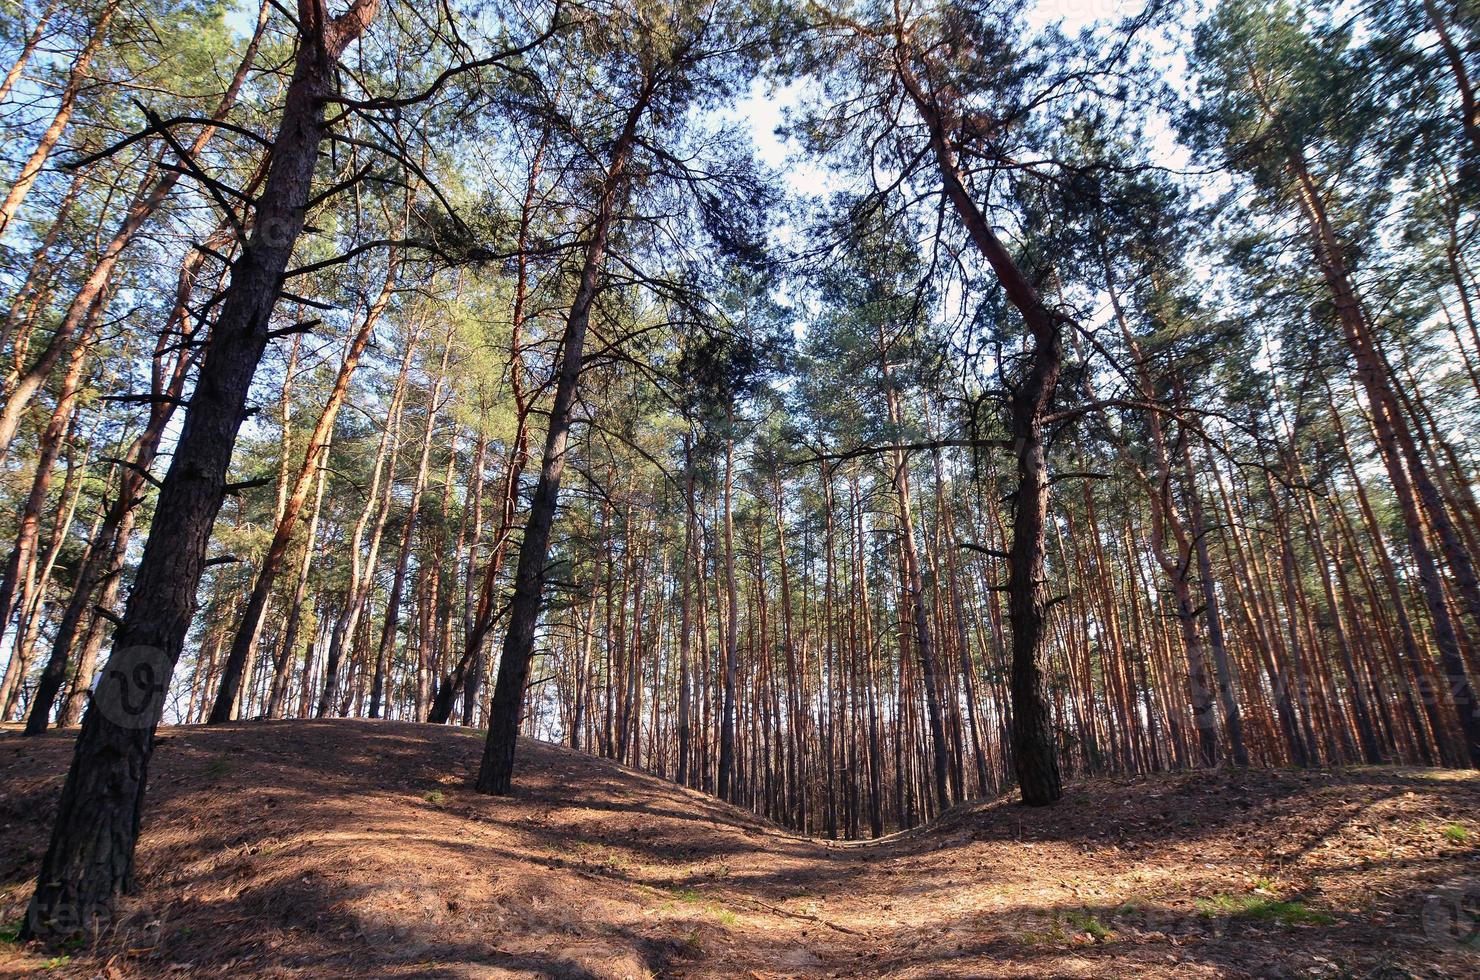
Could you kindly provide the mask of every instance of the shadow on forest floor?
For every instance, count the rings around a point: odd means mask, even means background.
[[[257,723],[162,730],[141,841],[138,892],[122,902],[117,930],[53,963],[57,975],[386,977],[861,976],[1480,976],[1473,915],[1480,892],[1480,776],[1434,770],[1361,768],[1333,772],[1221,771],[1078,781],[1058,806],[1034,811],[1005,800],[958,806],[933,825],[875,843],[839,846],[792,836],[717,801],[615,764],[542,743],[522,743],[515,797],[490,799],[470,789],[481,741],[465,730],[400,723],[329,721]],[[22,912],[71,751],[67,733],[27,739],[0,733],[0,912],[13,922]],[[41,968],[57,954],[10,945],[0,947],[0,974]]]

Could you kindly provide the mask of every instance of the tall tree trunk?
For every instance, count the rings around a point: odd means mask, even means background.
[[[1467,553],[1454,535],[1452,523],[1428,477],[1424,462],[1418,455],[1409,430],[1348,271],[1343,248],[1328,217],[1320,190],[1299,154],[1292,154],[1289,163],[1299,185],[1299,200],[1310,230],[1312,247],[1331,293],[1347,342],[1356,363],[1357,376],[1366,393],[1382,457],[1398,500],[1433,625],[1449,695],[1462,729],[1471,766],[1480,767],[1480,703],[1476,700],[1458,635],[1445,598],[1443,584],[1423,526],[1426,516],[1451,563],[1464,604],[1480,626],[1480,587]]]
[[[1423,0],[1423,6],[1431,27],[1437,34],[1460,96],[1460,113],[1463,132],[1471,144],[1469,152],[1480,157],[1480,103],[1464,59],[1463,51],[1454,39],[1451,27],[1438,6],[1437,0]]]
[[[428,397],[426,422],[423,432],[417,471],[414,480],[386,609],[384,624],[375,660],[371,686],[369,717],[380,718],[382,704],[389,700],[385,696],[397,634],[407,571],[427,478],[434,432],[440,409],[441,395],[453,342],[453,331],[450,325],[444,340],[441,359]]]
[[[881,324],[876,338],[889,418],[893,432],[894,445],[892,481],[894,485],[900,529],[900,545],[904,568],[904,578],[915,634],[915,643],[921,666],[930,732],[936,800],[943,811],[952,802],[948,778],[949,764],[933,633],[930,626],[917,547],[910,488],[908,455],[902,447],[902,412],[891,366],[888,359],[889,349]]]
[[[696,518],[694,495],[695,478],[692,454],[692,433],[686,429],[683,439],[684,453],[684,540],[680,571],[679,678],[677,714],[677,762],[675,780],[681,786],[690,786],[691,719],[690,714],[690,694],[692,574],[697,561],[695,528]]]
[[[1199,628],[1190,579],[1194,544],[1172,493],[1172,461],[1167,432],[1160,411],[1147,411],[1145,420],[1151,437],[1153,473],[1148,474],[1121,439],[1114,439],[1121,459],[1133,471],[1146,491],[1152,522],[1150,538],[1152,552],[1171,586],[1176,604],[1179,632],[1188,666],[1187,685],[1203,766],[1216,764],[1218,749],[1218,717]],[[1111,258],[1101,245],[1101,256],[1108,294],[1117,325],[1131,358],[1139,394],[1147,402],[1155,402],[1155,385],[1149,373],[1146,359],[1122,309]],[[1231,694],[1231,681],[1220,673],[1220,688]],[[1167,550],[1168,537],[1177,545],[1175,554]]]
[[[53,410],[39,436],[38,454],[30,490],[22,508],[16,540],[0,580],[0,632],[4,631],[14,613],[28,602],[35,577],[34,566],[40,541],[42,512],[47,502],[56,463],[61,454],[83,380],[83,371],[90,348],[97,338],[97,314],[101,306],[101,298],[89,318],[89,325],[74,349]],[[19,630],[12,644],[10,661],[0,686],[0,719],[7,719],[29,664],[29,654]]]
[[[507,796],[511,787],[518,727],[540,614],[550,536],[557,508],[591,311],[602,284],[602,268],[618,198],[627,184],[627,166],[639,123],[653,94],[656,79],[649,78],[627,115],[616,142],[599,193],[596,214],[585,251],[578,285],[566,321],[539,480],[532,500],[515,574],[515,590],[509,612],[509,622],[490,711],[489,730],[476,784],[478,792]]]
[[[208,721],[209,725],[232,721],[240,700],[241,686],[249,665],[254,660],[263,620],[273,585],[287,555],[301,513],[325,463],[337,416],[348,395],[349,385],[381,315],[392,298],[399,262],[398,253],[393,251],[388,262],[387,274],[380,293],[368,309],[357,331],[349,341],[327,400],[309,437],[302,464],[292,482],[282,481],[283,495],[273,537],[263,558],[224,667],[221,682]]]
[[[723,492],[724,496],[723,528],[725,587],[727,606],[722,668],[722,700],[719,737],[718,780],[718,796],[733,803],[738,797],[735,775],[736,746],[739,602],[735,563],[733,508],[734,460],[733,405],[726,405],[727,419],[726,458]]]
[[[515,431],[509,446],[504,475],[502,505],[492,551],[482,573],[473,613],[464,637],[464,650],[451,675],[439,691],[428,718],[432,723],[445,723],[451,716],[454,700],[460,692],[463,699],[463,724],[471,725],[485,671],[484,660],[487,637],[497,619],[496,597],[520,496],[520,484],[529,456],[529,430],[530,400],[525,390],[522,339],[530,286],[530,233],[538,202],[538,185],[550,136],[549,129],[543,130],[526,178],[516,245],[514,296],[511,314],[510,348],[508,361],[509,383],[515,410]]]
[[[1184,476],[1184,495],[1188,505],[1210,647],[1213,653],[1224,722],[1230,742],[1235,765],[1248,766],[1249,758],[1244,739],[1242,716],[1233,689],[1233,671],[1225,638],[1222,612],[1208,545],[1209,528],[1206,522],[1192,464],[1189,433],[1184,432],[1181,446]]]
[[[350,578],[343,606],[335,620],[326,657],[321,696],[314,717],[323,718],[335,709],[339,694],[339,667],[346,641],[357,645],[360,634],[358,629],[372,589],[383,533],[388,519],[395,482],[395,471],[401,444],[401,432],[408,376],[419,336],[419,329],[413,324],[410,334],[405,340],[401,363],[392,391],[387,421],[377,447],[370,485],[362,511],[353,529],[349,548]],[[362,557],[361,546],[373,516],[374,522],[368,550]]]
[[[37,565],[40,570],[32,587],[22,619],[18,624],[12,654],[27,663],[32,660],[45,612],[45,600],[58,557],[66,543],[79,504],[89,460],[89,447],[78,447],[70,434],[67,441],[73,445],[67,465],[67,473],[60,495],[59,511],[46,552]],[[37,689],[29,704],[26,734],[34,734],[44,731],[58,690],[65,679],[65,661],[55,667],[49,658],[38,681]],[[92,542],[96,540],[102,521],[100,516],[94,521],[82,559],[83,564],[89,560]],[[78,411],[74,409],[71,425],[75,430]],[[40,725],[34,732],[33,725]]]
[[[970,195],[957,166],[955,150],[941,112],[925,92],[908,62],[912,53],[901,36],[897,64],[900,80],[926,124],[944,193],[1010,301],[1023,317],[1032,342],[1028,372],[1019,380],[1009,408],[1017,471],[1012,541],[1008,560],[1008,592],[1013,654],[1011,671],[1014,761],[1025,804],[1049,805],[1062,797],[1059,768],[1043,683],[1048,602],[1044,576],[1049,485],[1043,423],[1052,404],[1064,358],[1063,315],[1049,310]]]
[[[283,716],[295,651],[314,553],[328,474],[328,466],[319,466],[315,483],[314,500],[291,599],[287,623],[275,658],[272,680],[265,715],[269,719],[277,719]],[[332,438],[332,428],[326,437],[324,451],[327,456]],[[305,671],[309,670],[311,665],[305,664]]]
[[[45,730],[45,720],[62,685],[79,629],[92,609],[92,596],[100,581],[110,583],[109,595],[98,605],[112,609],[133,523],[133,517],[161,440],[183,392],[188,373],[194,364],[199,347],[194,341],[199,320],[188,311],[196,280],[209,250],[218,252],[231,246],[230,226],[223,222],[202,246],[190,252],[179,272],[171,321],[156,341],[151,374],[151,405],[145,428],[132,441],[119,468],[119,486],[116,497],[106,508],[106,515],[74,577],[74,589],[57,627],[50,654],[34,703],[27,734],[38,734]],[[81,719],[84,698],[94,672],[97,643],[88,638],[82,645],[71,687],[59,717],[61,727],[74,727]],[[102,633],[101,621],[88,635]]]
[[[113,899],[131,886],[147,770],[171,675],[191,623],[211,525],[220,506],[232,450],[245,413],[248,390],[268,339],[270,317],[295,243],[303,227],[319,146],[328,133],[323,114],[339,53],[363,32],[376,10],[378,0],[358,0],[343,14],[331,20],[323,3],[301,0],[299,7],[300,40],[266,185],[257,200],[255,228],[235,263],[168,472],[162,482],[157,509],[122,622],[117,629],[103,687],[85,715],[23,931],[29,937],[65,937],[110,918]]]

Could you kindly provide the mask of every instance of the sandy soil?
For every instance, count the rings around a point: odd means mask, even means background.
[[[475,732],[399,723],[332,720],[164,729],[154,762],[135,893],[123,902],[118,927],[89,945],[60,952],[0,942],[0,975],[139,977],[947,977],[1480,976],[1480,774],[1385,768],[1324,772],[1202,773],[1076,782],[1060,806],[1034,811],[1008,800],[958,807],[933,826],[874,843],[843,845],[794,837],[713,800],[623,767],[551,745],[525,743],[514,799],[484,798],[470,789],[481,743]],[[22,913],[71,751],[68,734],[26,740],[9,730],[0,738],[0,916],[13,925]]]

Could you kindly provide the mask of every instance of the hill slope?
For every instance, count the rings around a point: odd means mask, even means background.
[[[1363,769],[1337,773],[1210,773],[1076,783],[1061,806],[1038,812],[1007,802],[960,807],[934,826],[874,844],[838,846],[790,836],[722,804],[649,776],[555,746],[525,743],[515,799],[480,797],[469,786],[482,744],[474,732],[412,724],[334,721],[165,729],[155,761],[139,859],[140,891],[126,901],[119,933],[62,961],[9,943],[0,948],[0,972],[22,973],[51,965],[58,975],[355,977],[662,976],[1185,976],[1294,975],[1463,976],[1480,974],[1480,947],[1450,941],[1457,899],[1445,884],[1480,880],[1480,777],[1418,770]],[[30,739],[0,734],[0,914],[18,920],[45,840],[71,743],[66,734]]]

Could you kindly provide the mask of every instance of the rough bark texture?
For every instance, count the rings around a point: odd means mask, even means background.
[[[897,54],[897,74],[929,130],[931,146],[945,195],[1011,302],[1023,317],[1033,342],[1029,371],[1019,382],[1011,407],[1017,474],[1012,542],[1008,562],[1009,621],[1012,633],[1011,691],[1013,714],[1012,742],[1015,767],[1025,803],[1043,806],[1057,801],[1063,793],[1043,681],[1048,603],[1043,584],[1049,483],[1042,421],[1053,399],[1064,356],[1062,316],[1049,310],[970,195],[957,166],[955,150],[941,114],[908,63],[913,54],[902,42]]]
[[[304,0],[299,5],[301,37],[269,173],[257,206],[255,227],[234,268],[160,496],[152,528],[101,685],[85,716],[24,927],[26,936],[56,938],[95,928],[110,916],[113,899],[132,885],[134,853],[155,730],[163,712],[165,692],[192,619],[211,526],[218,511],[236,435],[245,414],[248,389],[268,339],[269,322],[295,242],[302,230],[319,146],[326,133],[323,98],[332,92],[337,55],[369,24],[378,0],[358,0],[346,13],[331,21],[324,5]]]
[[[510,792],[518,727],[540,614],[550,536],[557,506],[591,310],[601,286],[602,268],[617,199],[626,182],[626,169],[638,125],[653,93],[650,81],[627,114],[624,126],[615,144],[599,196],[597,212],[584,255],[579,282],[566,321],[540,475],[531,504],[515,574],[515,590],[509,613],[509,622],[490,710],[489,729],[476,785],[479,792],[506,796]]]

